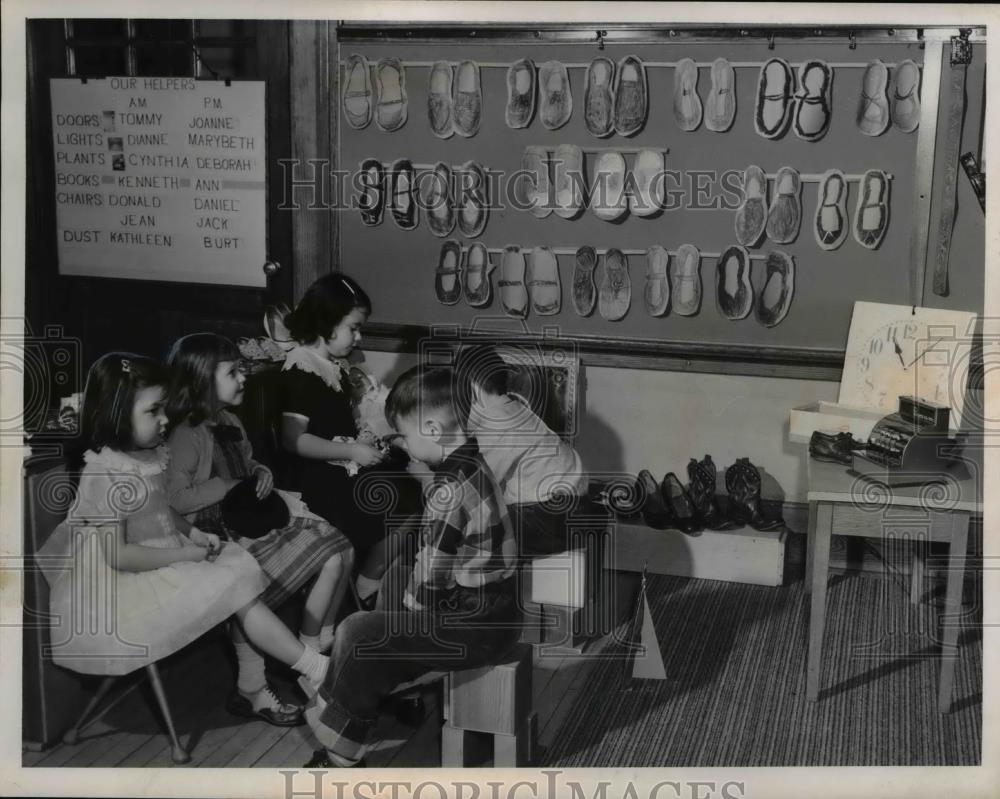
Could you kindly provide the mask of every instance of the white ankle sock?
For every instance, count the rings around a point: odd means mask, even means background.
[[[365,599],[378,591],[380,584],[379,579],[370,578],[360,574],[356,580],[355,585],[358,594],[361,599]]]
[[[307,635],[300,632],[298,637],[300,642],[306,647],[318,652],[320,651],[321,645],[321,639],[320,635]]]
[[[237,642],[233,642],[237,660],[238,670],[237,687],[240,693],[248,697],[252,696],[266,687],[265,662],[263,657],[247,642]]]
[[[333,642],[335,634],[335,627],[334,623],[329,625],[323,625],[320,630],[318,638],[318,649],[321,653],[329,651]]]
[[[304,676],[313,684],[319,685],[325,677],[329,662],[329,658],[319,653],[305,645],[302,655],[291,667]]]

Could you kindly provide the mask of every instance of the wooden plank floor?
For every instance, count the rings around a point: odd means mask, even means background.
[[[221,638],[186,652],[162,668],[164,685],[181,742],[191,751],[192,761],[184,767],[242,767],[282,768],[301,767],[319,746],[308,727],[278,728],[259,721],[249,721],[229,715],[223,707],[233,683],[233,670]],[[149,688],[142,679],[126,680],[112,688],[110,705],[82,730],[78,744],[71,746],[60,743],[43,752],[23,751],[22,762],[25,767],[171,767],[170,744]],[[561,722],[578,697],[578,690],[595,654],[603,648],[607,638],[593,641],[584,655],[549,654],[537,649],[533,677],[533,708],[537,714],[541,761],[535,765],[544,765],[544,753]],[[374,743],[365,756],[370,768],[440,766],[440,690],[434,685],[421,688],[428,715],[418,728],[406,726],[387,713],[380,716]],[[272,677],[280,694],[290,699],[296,695],[290,678],[280,674]]]

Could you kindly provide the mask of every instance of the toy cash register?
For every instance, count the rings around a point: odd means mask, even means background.
[[[898,411],[884,417],[874,425],[869,436],[867,447],[859,456],[891,472],[906,473],[931,473],[952,468],[959,462],[956,457],[959,446],[957,441],[949,436],[950,408],[912,396],[900,396]]]

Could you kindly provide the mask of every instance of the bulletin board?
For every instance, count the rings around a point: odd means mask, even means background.
[[[61,274],[265,287],[266,235],[265,83],[261,81],[204,81],[188,77],[120,77],[85,79],[50,79],[59,267]]]
[[[489,247],[494,267],[492,304],[485,308],[440,304],[434,293],[435,272],[443,243],[421,218],[415,230],[400,230],[387,210],[378,227],[365,226],[356,208],[341,213],[339,267],[358,281],[373,301],[372,328],[389,337],[435,325],[575,341],[585,353],[686,352],[710,361],[767,358],[772,364],[815,365],[839,372],[855,300],[907,304],[915,213],[918,130],[908,134],[891,125],[877,138],[862,134],[856,122],[864,66],[877,58],[891,66],[908,58],[922,66],[925,46],[915,36],[905,41],[869,41],[844,34],[819,41],[764,36],[667,39],[656,43],[637,41],[532,42],[529,36],[474,40],[460,34],[411,43],[403,31],[371,37],[347,26],[338,31],[340,78],[349,55],[362,53],[372,65],[385,56],[424,66],[407,66],[408,120],[398,131],[384,132],[374,122],[361,131],[346,124],[338,98],[339,168],[353,174],[365,158],[376,158],[387,165],[402,157],[418,164],[448,163],[454,169],[472,159],[493,170],[518,171],[526,145],[541,145],[553,152],[560,143],[577,144],[585,150],[585,170],[591,175],[599,151],[617,148],[631,168],[636,150],[647,147],[666,150],[665,167],[683,174],[684,203],[649,219],[631,214],[612,224],[587,211],[572,221],[553,214],[540,220],[527,211],[493,205],[484,233],[474,240],[451,234],[464,247],[477,240]],[[774,327],[764,327],[754,316],[731,322],[716,307],[716,259],[701,258],[702,302],[699,314],[650,316],[643,303],[647,248],[658,243],[673,254],[681,244],[694,244],[703,254],[719,253],[735,243],[734,210],[721,207],[725,187],[742,186],[742,172],[752,163],[772,177],[782,166],[793,166],[802,176],[800,233],[791,244],[774,244],[766,238],[751,253],[754,290],[764,288],[764,256],[774,248],[795,258],[794,295],[786,317]],[[585,68],[568,69],[574,106],[569,123],[557,130],[546,129],[536,112],[528,128],[512,129],[506,124],[507,64],[525,58],[582,65],[601,55],[616,62],[631,54],[650,64],[690,58],[699,64],[698,90],[704,106],[711,84],[709,65],[720,56],[735,64],[736,117],[728,132],[712,132],[703,122],[694,132],[681,131],[673,117],[674,69],[647,66],[648,116],[642,131],[628,138],[615,134],[599,140],[586,129],[583,112]],[[814,143],[798,138],[791,129],[781,138],[769,141],[754,130],[754,110],[760,66],[773,56],[786,59],[797,73],[801,62],[818,57],[833,66],[832,122],[826,135]],[[876,251],[863,248],[850,234],[839,249],[824,252],[816,243],[812,225],[818,202],[819,176],[834,167],[853,179],[874,168],[891,175],[890,222],[884,239]],[[550,317],[530,313],[523,322],[506,318],[497,296],[500,250],[510,244],[555,248],[562,287],[562,311]],[[483,102],[481,129],[472,137],[437,138],[431,130],[426,106],[431,61],[480,61]],[[941,298],[931,292],[931,265],[927,266],[924,306],[982,311],[984,247],[982,215],[968,182],[959,170],[957,189],[960,212],[954,236],[949,295]],[[632,286],[632,306],[623,320],[607,321],[595,310],[588,318],[577,315],[572,299],[574,251],[583,245],[626,252]],[[981,151],[986,46],[978,40],[967,72],[966,107],[961,151]],[[846,209],[852,219],[860,187],[856,180],[850,183]],[[938,139],[943,131],[946,108],[939,109]],[[945,41],[942,79],[948,68],[948,45]],[[931,225],[937,226],[936,206],[931,209]],[[935,164],[935,191],[942,170]],[[595,273],[599,286],[604,258]],[[348,189],[347,204],[358,198]]]

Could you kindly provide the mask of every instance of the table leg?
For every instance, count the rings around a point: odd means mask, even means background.
[[[806,698],[810,701],[817,701],[819,693],[822,661],[821,654],[824,633],[827,581],[833,518],[833,504],[828,502],[816,502],[815,527],[811,534],[813,551],[810,573],[807,578],[811,585],[809,636],[807,668]]]
[[[925,575],[925,542],[920,536],[911,540],[912,553],[911,576],[911,585],[910,598],[911,604],[919,604],[923,593],[926,580]]]
[[[951,710],[951,696],[958,653],[957,644],[959,625],[958,619],[962,611],[962,592],[964,579],[969,519],[969,513],[950,512],[951,534],[947,577],[946,598],[941,627],[941,667],[939,681],[939,694],[938,698],[939,712],[946,713]]]
[[[814,557],[816,534],[816,512],[818,503],[814,502],[809,502],[809,509],[806,548],[806,559],[804,585],[805,593],[809,594],[811,589],[811,583],[812,565]]]

